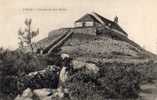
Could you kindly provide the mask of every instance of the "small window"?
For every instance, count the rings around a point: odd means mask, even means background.
[[[85,26],[88,26],[86,27],[90,26],[94,26],[94,23],[92,22],[85,22]]]
[[[75,23],[75,27],[83,27],[83,23],[80,22],[76,22],[78,23]]]

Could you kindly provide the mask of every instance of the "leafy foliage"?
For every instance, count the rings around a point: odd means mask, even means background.
[[[32,52],[34,48],[33,47],[32,39],[38,35],[39,33],[39,28],[35,31],[34,32],[31,28],[32,19],[26,19],[25,22],[26,27],[23,32],[20,28],[18,32],[19,37],[17,38],[20,40],[19,43],[19,48],[23,48],[22,49],[26,46],[27,46],[31,48],[31,50]]]
[[[103,100],[107,98],[117,98],[121,99],[128,98],[137,98],[140,91],[140,84],[142,84],[142,82],[148,80],[151,73],[151,71],[149,70],[145,70],[148,68],[148,69],[152,69],[153,68],[149,66],[153,63],[147,62],[149,63],[139,64],[130,64],[118,63],[114,62],[116,63],[98,63],[99,69],[100,67],[100,71],[97,75],[93,76],[93,74],[90,74],[85,71],[81,70],[74,73],[73,74],[69,80],[66,85],[70,92],[70,96],[72,99],[73,100]],[[148,67],[146,69],[144,69],[144,67]]]
[[[43,69],[47,66],[48,62],[47,63],[47,58],[43,56],[39,55],[38,56],[32,53],[24,53],[20,51],[1,50],[0,53],[0,82],[1,80],[0,88],[0,92],[8,94],[17,94],[18,90],[17,85],[19,79],[23,76],[31,72],[36,71]]]

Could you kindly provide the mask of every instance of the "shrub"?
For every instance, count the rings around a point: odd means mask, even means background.
[[[25,75],[31,72],[40,70],[45,68],[46,66],[47,68],[47,58],[43,56],[34,54],[32,53],[24,53],[16,50],[16,51],[5,50],[1,50],[0,55],[0,62],[1,60],[0,69],[0,82],[1,80],[0,88],[0,92],[8,94],[17,94],[18,91],[17,84],[20,78]]]
[[[105,64],[105,66],[103,65],[100,71],[101,75],[101,76],[98,80],[102,83],[104,83],[100,86],[105,89],[104,94],[108,98],[134,98],[138,97],[138,93],[140,89],[140,81],[141,75],[135,68],[135,66],[130,66],[126,64],[117,64],[113,63],[111,64],[107,64],[107,67]]]
[[[141,73],[136,70],[136,66],[130,66],[126,64],[111,63],[108,63],[104,64],[99,64],[100,70],[100,71],[96,76],[86,73],[86,71],[79,71],[73,74],[67,83],[67,88],[69,88],[70,93],[70,97],[74,100],[103,100],[109,98],[137,98],[140,89],[141,77]]]
[[[66,84],[66,88],[68,88],[70,92],[69,94],[71,99],[74,100],[103,100],[101,94],[99,92],[97,86],[100,84],[97,81],[97,77],[99,76],[93,76],[93,75],[81,70],[82,71],[79,71],[73,74],[70,78]]]

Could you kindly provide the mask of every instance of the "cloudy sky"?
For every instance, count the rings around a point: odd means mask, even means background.
[[[105,17],[109,19],[113,20],[114,16],[118,16],[119,18],[119,23],[129,35],[129,38],[133,40],[142,46],[143,46],[148,50],[157,53],[157,11],[156,13],[157,7],[157,0],[0,0],[0,46],[7,48],[16,48],[17,46],[18,39],[17,38],[17,32],[19,28],[24,28],[23,23],[26,17],[27,18],[32,18],[33,22],[32,25],[35,30],[38,26],[40,30],[40,35],[34,40],[38,40],[43,38],[47,36],[49,31],[59,28],[64,27],[71,27],[73,24],[73,22],[83,15],[89,12],[96,12]]]

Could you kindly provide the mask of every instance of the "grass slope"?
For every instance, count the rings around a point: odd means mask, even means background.
[[[105,60],[115,61],[113,60],[120,61],[135,61],[135,63],[138,59],[139,63],[142,60],[153,59],[157,56],[145,50],[139,46],[139,45],[132,41],[127,38],[125,39],[121,39],[118,37],[105,34],[103,35],[99,35],[95,36],[81,33],[74,33],[65,43],[61,48],[61,52],[63,53],[67,53],[71,55],[74,58],[85,61],[88,59],[95,61],[103,60],[107,61]],[[41,47],[45,47],[48,45],[57,38],[66,32],[69,29],[63,28],[60,29],[56,30],[50,32],[48,37],[38,42],[39,43],[43,46]]]

